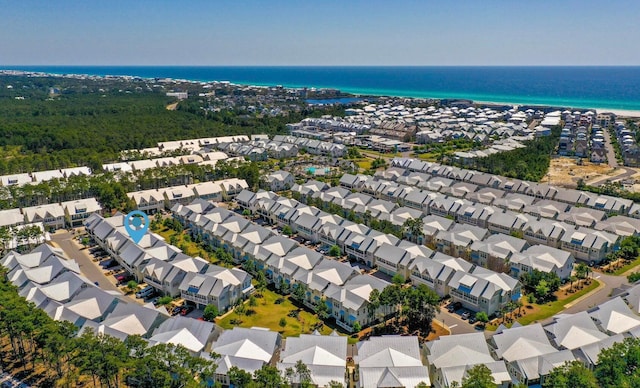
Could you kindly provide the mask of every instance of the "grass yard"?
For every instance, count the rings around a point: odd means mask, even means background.
[[[640,257],[639,257],[627,264],[616,269],[613,273],[615,275],[622,275],[640,265]]]
[[[372,164],[372,159],[365,158],[361,158],[361,159],[354,160],[359,167],[365,171],[370,169]]]
[[[280,332],[284,337],[295,336],[313,331],[312,327],[320,321],[317,316],[303,309],[299,313],[298,318],[290,317],[287,315],[293,310],[299,310],[287,297],[283,297],[275,292],[270,290],[263,290],[263,298],[256,298],[257,306],[249,306],[248,302],[245,303],[245,310],[253,309],[255,313],[248,316],[244,314],[240,315],[235,312],[233,312],[217,320],[218,325],[225,329],[231,329],[236,326],[248,328],[255,326],[270,328],[270,330]],[[325,324],[321,330],[321,334],[330,334],[332,330]],[[280,326],[280,321],[283,316],[287,324],[283,327]],[[284,298],[283,302],[279,304],[275,303],[278,298]],[[238,320],[242,323],[235,325],[231,323],[232,320]]]
[[[544,320],[562,311],[566,305],[589,293],[597,288],[600,283],[594,279],[590,279],[591,283],[580,290],[571,294],[565,294],[565,287],[556,292],[558,299],[552,302],[548,302],[542,305],[536,304],[530,304],[523,298],[523,304],[522,311],[526,313],[524,315],[516,320],[523,325],[527,325],[537,321]],[[498,324],[489,324],[486,326],[487,330],[496,331]],[[510,323],[505,326],[511,327],[512,323]]]
[[[437,159],[438,155],[434,153],[415,153],[414,156],[422,160],[430,161],[431,162],[435,162]]]
[[[153,230],[153,232],[163,237],[167,243],[170,243],[172,237],[177,235],[177,239],[174,245],[180,249],[186,254],[193,257],[198,256],[214,264],[220,264],[218,259],[215,255],[207,253],[204,248],[200,247],[199,244],[193,241],[186,241],[185,238],[187,232],[185,231],[178,234],[175,230],[163,226],[158,229]]]
[[[570,303],[596,289],[600,284],[597,280],[592,279],[590,284],[578,291],[563,298],[559,297],[559,299],[553,302],[549,302],[542,305],[533,305],[533,311],[527,314],[518,320],[522,325],[526,325],[536,321],[545,319],[558,313],[565,308],[563,307]],[[560,290],[557,294],[564,296],[564,291]]]

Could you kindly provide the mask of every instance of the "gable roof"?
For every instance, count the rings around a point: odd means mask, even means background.
[[[591,319],[587,312],[584,311],[571,315],[556,316],[554,323],[545,326],[545,330],[549,333],[557,346],[572,350],[598,341],[607,337],[607,335],[598,330],[595,324]]]
[[[500,334],[495,334],[492,338],[496,346],[496,353],[498,357],[510,362],[535,356],[556,352],[557,350],[549,341],[541,324],[537,323],[532,325],[503,330]]]

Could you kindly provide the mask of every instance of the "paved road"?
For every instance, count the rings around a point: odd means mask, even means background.
[[[620,166],[616,160],[615,151],[611,141],[611,136],[609,131],[605,129],[604,133],[605,141],[605,148],[607,156],[608,164],[610,167],[615,169],[619,168],[623,170],[623,173],[615,176],[609,177],[605,177],[590,183],[590,185],[594,186],[598,186],[603,184],[609,181],[613,182],[623,180],[632,176],[635,175],[636,171],[632,169]]]
[[[452,334],[461,334],[472,333],[477,332],[473,325],[469,324],[468,321],[462,320],[459,315],[449,313],[445,306],[440,308],[440,312],[436,314],[436,319],[444,323],[446,327],[448,327]]]
[[[617,176],[605,177],[603,178],[590,183],[591,186],[598,186],[602,185],[608,181],[613,182],[623,180],[627,178],[629,178],[637,173],[634,169],[623,167],[619,167],[619,169],[624,170],[624,173],[616,175]]]
[[[627,284],[628,282],[625,276],[617,276],[594,272],[591,276],[604,285],[598,290],[587,297],[577,302],[563,311],[569,313],[574,313],[586,310],[609,300],[611,293],[613,289],[619,287],[623,284]]]
[[[104,290],[109,290],[120,291],[115,284],[115,279],[112,277],[107,277],[99,265],[91,260],[88,250],[82,248],[82,247],[77,241],[73,239],[73,234],[64,230],[60,230],[52,235],[52,241],[54,242],[67,253],[68,257],[76,261],[78,264],[83,275],[93,282],[98,282],[100,287]]]
[[[619,167],[618,166],[614,148],[611,141],[611,138],[609,130],[604,130],[605,144],[605,148],[607,156],[608,163],[610,167],[615,168]]]

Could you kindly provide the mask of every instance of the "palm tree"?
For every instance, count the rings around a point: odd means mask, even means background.
[[[404,222],[403,227],[403,234],[410,234],[410,240],[418,244],[420,239],[421,240],[424,235],[422,228],[423,228],[423,223],[422,219],[418,218],[409,218]]]
[[[585,264],[581,263],[575,267],[575,273],[577,277],[581,282],[586,278],[589,271],[589,269]]]

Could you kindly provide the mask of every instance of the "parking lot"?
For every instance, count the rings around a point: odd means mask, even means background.
[[[448,327],[452,334],[459,334],[472,333],[483,330],[480,324],[475,321],[475,314],[459,305],[454,306],[449,303],[440,307],[440,312],[436,313],[436,318],[442,322]],[[470,322],[470,318],[474,318],[473,322]]]

